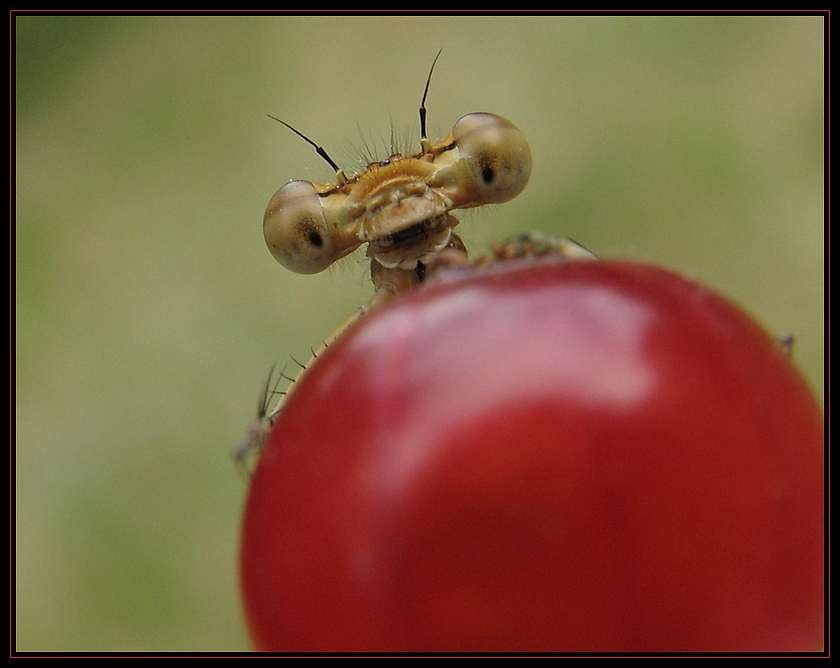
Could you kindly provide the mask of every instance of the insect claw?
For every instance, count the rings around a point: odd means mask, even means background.
[[[258,455],[273,426],[274,420],[280,409],[280,402],[270,411],[270,397],[278,395],[285,396],[286,392],[278,389],[281,379],[289,379],[285,374],[286,364],[277,376],[272,386],[276,364],[273,364],[264,384],[259,399],[256,419],[249,425],[244,436],[233,450],[231,454],[237,467],[246,479],[250,478],[251,473],[248,466],[248,461],[253,456]]]
[[[778,342],[784,355],[789,358],[792,358],[793,354],[793,349],[795,341],[795,337],[792,333],[788,333],[778,338]]]
[[[282,124],[291,130],[315,148],[317,153],[327,162],[336,173],[336,177],[340,185],[347,184],[347,178],[343,170],[330,158],[325,149],[286,122],[269,114],[265,114],[270,118]]]

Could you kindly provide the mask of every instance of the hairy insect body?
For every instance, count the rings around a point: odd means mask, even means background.
[[[394,154],[348,177],[321,147],[284,121],[279,121],[311,144],[336,172],[336,183],[323,184],[294,180],[281,187],[270,200],[263,220],[264,239],[273,257],[286,268],[301,274],[318,273],[365,244],[374,293],[370,301],[346,320],[324,344],[328,345],[357,319],[382,302],[422,284],[443,268],[468,266],[466,246],[453,230],[459,222],[451,213],[455,210],[506,202],[517,196],[526,186],[531,172],[531,151],[523,133],[509,121],[491,113],[470,113],[457,121],[448,137],[433,145],[425,136],[425,104],[433,63],[420,106],[421,132],[420,150],[408,156]],[[267,410],[268,382],[258,417],[236,451],[236,460],[241,462],[262,446],[286,397],[282,396],[273,409]],[[495,259],[519,256],[541,245],[524,238],[494,250]]]

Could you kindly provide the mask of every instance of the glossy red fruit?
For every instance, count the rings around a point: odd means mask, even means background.
[[[823,420],[819,406],[777,343],[743,313],[708,290],[670,272],[644,265],[600,260],[591,262],[510,264],[507,268],[460,276],[411,294],[364,318],[317,360],[292,394],[267,441],[252,482],[242,529],[241,575],[246,615],[257,649],[285,651],[761,651],[820,650],[823,632]]]

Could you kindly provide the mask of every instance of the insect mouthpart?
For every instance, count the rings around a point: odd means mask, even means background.
[[[416,159],[406,159],[362,174],[358,183],[358,191],[354,194],[364,206],[360,235],[360,241],[371,241],[383,238],[411,227],[416,224],[447,212],[451,207],[451,200],[431,188],[427,182],[428,175],[424,173],[426,164]]]
[[[420,263],[428,262],[450,243],[452,228],[459,222],[453,217],[445,213],[421,221],[402,229],[394,231],[377,238],[369,240],[367,255],[384,267],[394,269],[412,270]]]

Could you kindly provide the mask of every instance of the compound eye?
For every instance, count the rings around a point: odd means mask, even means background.
[[[522,132],[507,120],[489,113],[472,113],[461,118],[454,126],[453,133],[461,158],[465,160],[477,195],[482,200],[476,204],[502,203],[512,199],[522,191],[529,180],[531,168],[531,155],[529,146]]]
[[[312,183],[304,181],[291,181],[278,190],[269,203],[264,220],[264,234],[266,243],[271,253],[280,264],[295,272],[305,274],[316,273],[325,269],[337,259],[333,245],[329,227],[321,203],[321,198]]]

